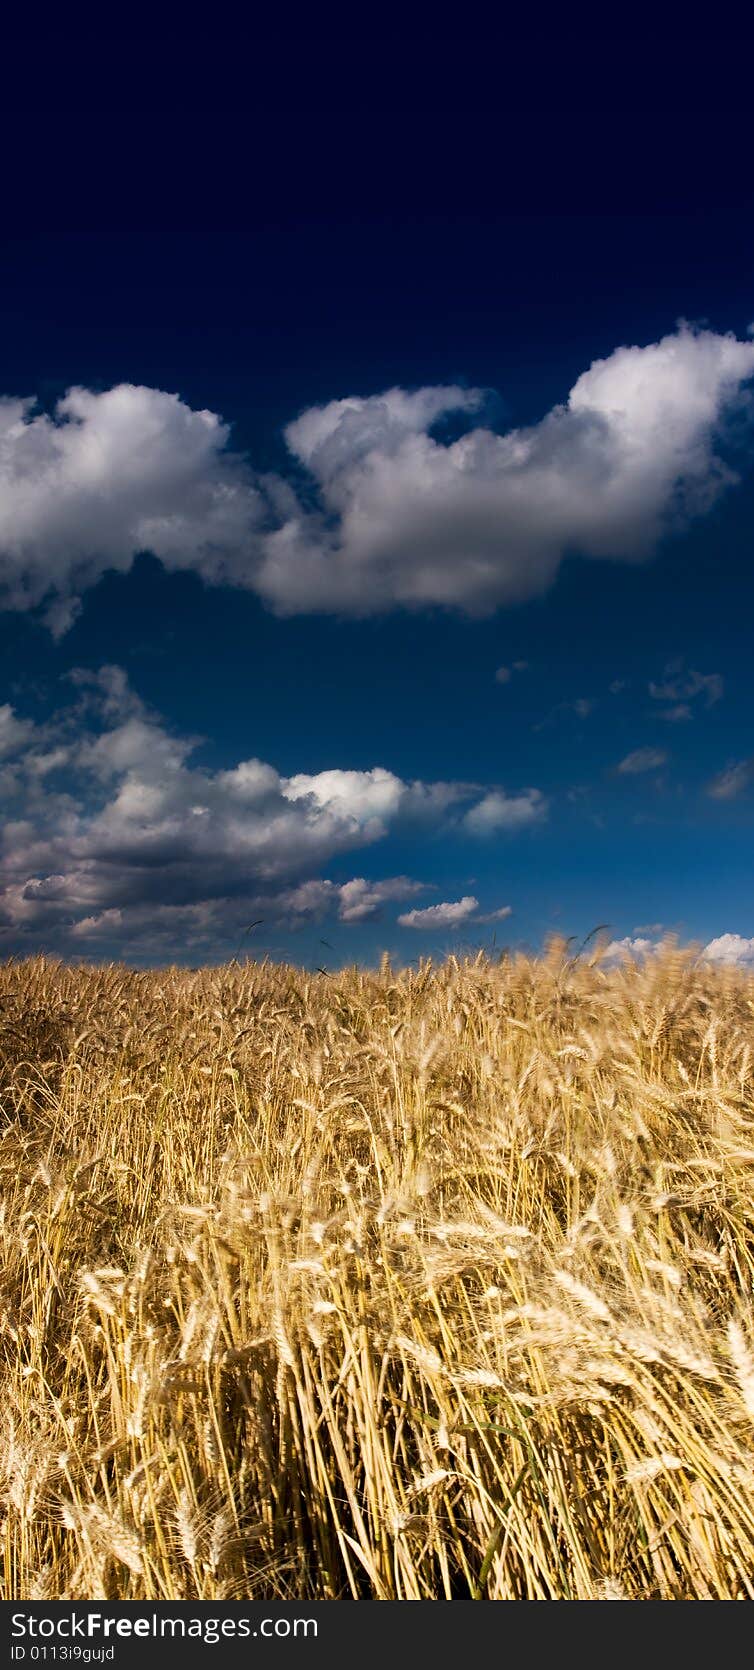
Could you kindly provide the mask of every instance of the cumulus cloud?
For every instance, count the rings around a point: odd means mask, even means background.
[[[288,800],[311,804],[321,812],[351,820],[373,838],[379,838],[398,815],[408,821],[432,822],[459,801],[466,801],[478,792],[473,784],[450,782],[424,783],[420,781],[405,782],[383,767],[364,771],[326,770],[316,775],[298,774],[286,780],[284,792]]]
[[[621,939],[608,942],[602,954],[605,960],[614,961],[643,958],[657,951],[659,947],[658,942],[642,937],[625,936]]]
[[[713,778],[708,787],[707,793],[713,798],[723,800],[736,799],[754,784],[754,755],[742,760],[731,764]]]
[[[292,919],[336,914],[339,921],[346,923],[356,923],[372,919],[381,914],[382,905],[390,901],[401,901],[426,890],[425,885],[404,876],[372,881],[359,877],[340,884],[327,880],[312,879],[279,895],[275,905],[279,913]]]
[[[567,397],[536,424],[499,434],[485,423],[486,392],[454,385],[339,399],[303,412],[284,431],[295,477],[260,473],[230,445],[230,429],[215,412],[191,409],[177,394],[125,384],[101,393],[73,387],[49,414],[31,400],[0,399],[0,602],[10,610],[42,609],[51,628],[61,634],[75,616],[83,595],[108,568],[126,572],[138,551],[150,550],[170,569],[193,569],[208,583],[250,588],[281,614],[323,611],[361,615],[390,608],[444,605],[479,614],[540,595],[552,584],[565,554],[636,562],[647,558],[663,536],[704,510],[737,478],[716,446],[720,429],[754,370],[754,342],[685,326],[649,346],[623,346],[582,373]]]
[[[708,960],[725,964],[754,967],[754,938],[746,938],[734,933],[726,933],[710,941],[704,949],[704,956]]]
[[[244,461],[228,449],[229,429],[214,412],[193,410],[175,394],[123,384],[101,393],[78,387],[70,389],[51,414],[37,410],[33,399],[0,399],[0,601],[6,609],[21,610],[43,606],[54,633],[63,633],[76,614],[81,596],[108,568],[127,572],[138,552],[150,550],[169,568],[196,569],[209,583],[244,583],[254,536],[263,516],[263,500]]]
[[[360,922],[373,917],[379,913],[383,904],[388,901],[402,900],[424,890],[423,885],[406,877],[400,877],[372,883],[363,878],[355,878],[339,886],[338,916],[344,922]]]
[[[629,775],[635,775],[657,770],[667,763],[668,757],[667,753],[663,750],[650,747],[642,747],[631,752],[620,761],[616,769],[620,774]]]
[[[540,822],[547,816],[548,803],[539,789],[529,789],[517,795],[511,795],[502,790],[494,790],[487,794],[465,813],[462,821],[464,829],[476,836],[490,836],[500,832],[513,831]]]
[[[320,812],[351,820],[360,827],[379,835],[396,812],[406,791],[406,785],[391,772],[381,767],[365,771],[327,770],[315,775],[298,774],[288,779],[284,791],[287,799],[294,802],[309,803]]]
[[[194,761],[199,739],[178,736],[137,696],[120,668],[106,667],[94,673],[78,670],[70,677],[72,699],[42,725],[20,717],[10,707],[0,709],[0,780],[4,817],[0,832],[0,949],[44,948],[60,950],[110,945],[126,954],[182,954],[192,947],[224,951],[252,918],[294,926],[328,916],[348,926],[375,917],[391,902],[404,902],[424,890],[423,883],[406,875],[334,881],[321,872],[335,860],[376,845],[395,829],[418,837],[449,822],[459,825],[482,791],[469,784],[404,781],[383,767],[283,776],[269,763],[250,756],[229,769],[210,771]]]
[[[715,963],[745,967],[754,967],[754,938],[747,938],[735,933],[726,933],[708,942],[701,954],[705,960]],[[602,954],[605,960],[616,961],[647,958],[663,948],[663,940],[627,936],[621,939],[612,941],[606,945]],[[653,931],[661,933],[661,924],[652,924]]]
[[[425,908],[414,909],[398,916],[398,921],[401,926],[416,929],[438,929],[457,926],[470,920],[478,910],[478,900],[472,896],[465,896],[456,902],[444,902]]]
[[[478,901],[474,896],[465,896],[456,902],[445,902],[422,908],[416,908],[399,916],[397,921],[401,926],[416,929],[438,929],[457,926],[463,923],[479,925],[496,923],[507,919],[512,913],[512,907],[507,905],[486,913],[480,913]]]
[[[448,604],[476,613],[539,595],[551,585],[563,556],[574,549],[595,557],[634,560],[648,556],[662,535],[688,515],[707,508],[732,476],[715,452],[715,432],[724,411],[754,369],[754,344],[683,327],[649,348],[622,347],[581,375],[566,400],[536,425],[499,435],[480,425],[448,443],[417,427],[401,432],[389,422],[391,395],[355,402],[337,402],[318,410],[315,431],[321,426],[325,451],[302,444],[297,425],[286,432],[293,455],[314,474],[329,521],[300,514],[271,536],[259,576],[259,588],[273,606],[287,612],[327,607],[362,612],[394,605]],[[434,417],[459,410],[459,391],[448,390],[444,414],[435,406]],[[473,393],[464,395],[463,411],[468,414]],[[372,443],[376,428],[385,439]]]
[[[335,883],[330,880],[314,878],[279,893],[266,903],[273,919],[295,927],[308,920],[320,920],[329,915],[344,923],[359,923],[380,917],[384,903],[402,901],[426,890],[426,885],[403,875],[376,881],[358,877],[343,883]]]

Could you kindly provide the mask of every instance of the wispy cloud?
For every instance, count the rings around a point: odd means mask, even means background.
[[[713,798],[723,800],[732,800],[744,793],[754,784],[754,756],[750,756],[740,761],[733,762],[713,778],[707,789],[707,793]]]
[[[671,723],[678,723],[688,721],[692,719],[692,710],[689,704],[685,703],[678,703],[672,707],[660,711],[659,717],[665,721]]]
[[[693,669],[684,672],[680,663],[676,662],[666,667],[666,680],[662,683],[650,681],[648,688],[651,696],[655,701],[673,704],[659,711],[659,717],[670,723],[677,723],[691,720],[693,716],[692,704],[700,695],[705,697],[705,706],[710,707],[721,700],[724,692],[724,681],[719,673],[703,674]]]
[[[617,772],[624,775],[636,775],[659,770],[668,762],[668,754],[663,750],[647,746],[639,748],[631,752],[620,761],[616,768]]]
[[[706,706],[712,705],[723,697],[724,683],[720,674],[701,674],[693,669],[662,684],[650,682],[649,691],[653,698],[664,701],[675,701],[691,699],[702,693],[706,695]]]

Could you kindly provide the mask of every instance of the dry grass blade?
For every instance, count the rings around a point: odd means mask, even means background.
[[[742,972],[702,966],[678,950],[612,970],[554,944],[545,958],[453,959],[437,967],[313,976],[291,967],[247,963],[196,971],[74,968],[42,959],[0,967],[0,1242],[2,1593],[5,1598],[521,1598],[754,1598],[754,1229],[754,980]]]

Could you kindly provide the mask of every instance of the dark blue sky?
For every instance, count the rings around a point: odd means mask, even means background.
[[[74,94],[63,99],[51,67],[39,67],[31,106],[21,83],[2,119],[13,159],[0,262],[2,396],[41,403],[13,416],[0,462],[0,634],[5,725],[0,947],[142,961],[215,959],[252,945],[314,965],[441,952],[456,945],[540,943],[550,930],[581,936],[605,922],[613,938],[741,936],[740,957],[754,954],[751,838],[754,815],[751,335],[754,307],[751,169],[746,102],[720,41],[694,63],[661,41],[647,70],[619,38],[578,42],[543,59],[535,38],[398,43],[258,37],[248,78],[227,40],[177,66],[163,41],[144,63],[112,42],[81,43]],[[180,413],[210,411],[231,427],[225,448],[188,466],[189,430],[165,431],[152,391],[180,396]],[[353,397],[372,402],[311,448],[286,446],[283,428],[302,413]],[[387,413],[374,396],[453,388],[439,417]],[[556,412],[596,360],[613,367],[609,389],[563,420]],[[494,436],[534,435],[535,463],[513,482]],[[264,499],[263,526],[207,522],[211,504]],[[123,383],[148,392],[106,420],[101,398]],[[616,361],[618,351],[671,340],[659,359]],[[55,411],[71,386],[88,391],[84,415]],[[252,759],[274,769],[251,790],[235,769]],[[729,332],[741,346],[734,373],[718,369]],[[72,426],[82,441],[73,459],[55,450]],[[141,552],[146,521],[165,560]],[[295,550],[276,543],[295,525]]]

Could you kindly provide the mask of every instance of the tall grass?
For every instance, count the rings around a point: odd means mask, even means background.
[[[195,972],[73,968],[41,959],[0,968],[1,1385],[2,1589],[6,1598],[754,1598],[754,1235],[754,979],[733,971],[710,971],[677,950],[615,970],[554,945],[543,960],[450,960],[402,972],[319,974],[249,963]]]

